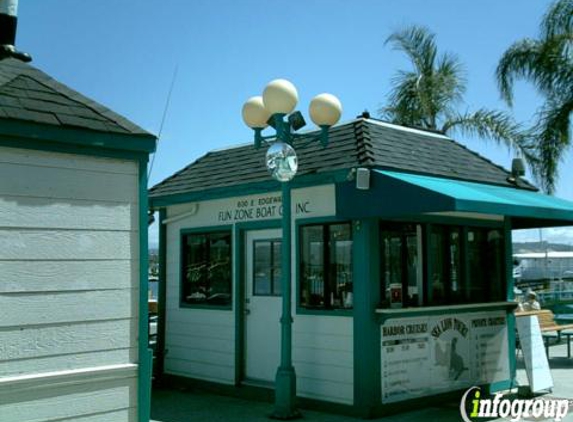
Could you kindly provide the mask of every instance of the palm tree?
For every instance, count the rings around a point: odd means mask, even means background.
[[[477,110],[460,112],[457,108],[463,104],[463,98],[466,88],[465,72],[458,58],[450,53],[438,55],[434,34],[424,27],[412,26],[389,35],[386,43],[391,43],[395,50],[403,51],[409,58],[413,66],[412,70],[400,70],[393,79],[387,105],[379,109],[380,117],[393,123],[437,131],[447,134],[457,132],[463,135],[475,136],[486,139],[492,139],[518,151],[522,151],[528,161],[533,160],[527,148],[524,147],[524,136],[520,127],[509,114],[499,111],[482,108]]]
[[[571,143],[571,114],[573,110],[573,0],[559,0],[552,4],[541,22],[539,39],[523,39],[511,45],[503,55],[497,68],[496,74],[502,97],[511,106],[513,101],[513,83],[518,77],[531,81],[545,100],[545,104],[537,111],[537,121],[533,130],[533,146],[539,159],[538,163],[533,169],[536,175],[543,183],[544,190],[553,193],[558,176],[558,164]]]

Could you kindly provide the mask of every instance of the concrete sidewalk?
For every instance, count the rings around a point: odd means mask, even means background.
[[[232,397],[222,396],[207,393],[196,390],[190,391],[166,389],[158,389],[153,391],[152,404],[152,418],[154,422],[268,422],[273,407],[271,403],[266,402],[245,400]],[[550,357],[550,363],[554,384],[553,392],[544,397],[573,400],[573,358],[566,358],[566,345],[551,346]],[[458,402],[442,403],[435,406],[374,420],[399,422],[422,421],[435,422],[457,422],[462,421],[459,411],[459,401]],[[360,420],[352,417],[306,410],[302,409],[304,420],[315,422],[355,422]],[[521,360],[519,360],[517,378],[520,385],[528,385],[526,374]],[[573,407],[562,421],[573,422]],[[548,419],[538,419],[528,418],[528,421],[545,421]],[[496,419],[496,421],[506,421],[510,419]]]

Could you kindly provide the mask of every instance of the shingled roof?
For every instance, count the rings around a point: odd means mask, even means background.
[[[327,148],[322,148],[319,142],[308,143],[304,137],[294,144],[300,164],[297,176],[330,172],[358,167],[376,168],[428,175],[533,190],[537,188],[521,179],[515,184],[508,181],[510,173],[506,170],[444,135],[399,126],[367,118],[359,118],[351,122],[333,127],[330,131],[330,142]],[[210,152],[150,189],[150,198],[157,198],[183,194],[196,193],[209,189],[234,187],[250,183],[269,181],[269,176],[264,163],[265,147],[255,151],[252,142],[248,145]],[[317,134],[309,131],[308,138]]]
[[[0,59],[0,125],[4,119],[14,121],[31,122],[65,128],[86,129],[98,132],[142,136],[148,137],[153,135],[119,115],[57,81],[35,67],[14,58]]]

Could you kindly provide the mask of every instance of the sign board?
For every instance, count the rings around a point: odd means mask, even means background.
[[[461,389],[480,384],[487,384],[510,379],[509,368],[508,336],[505,311],[468,313],[389,319],[381,326],[382,403],[389,403]]]
[[[171,206],[168,210],[168,219],[175,219],[181,227],[217,226],[258,221],[279,220],[282,216],[282,197],[281,192],[273,192],[263,194],[249,195]],[[292,189],[291,214],[293,219],[312,218],[336,215],[335,186],[331,184],[304,188]],[[178,216],[185,216],[179,220]]]
[[[527,376],[529,381],[531,391],[536,392],[553,388],[553,382],[542,337],[537,315],[528,315],[526,316],[516,316],[516,324],[520,343],[524,358]]]

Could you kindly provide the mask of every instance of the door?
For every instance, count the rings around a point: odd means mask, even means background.
[[[245,265],[246,270],[245,281],[245,375],[246,380],[273,382],[280,359],[280,327],[281,299],[281,229],[251,231],[247,232],[245,238],[246,242]]]

